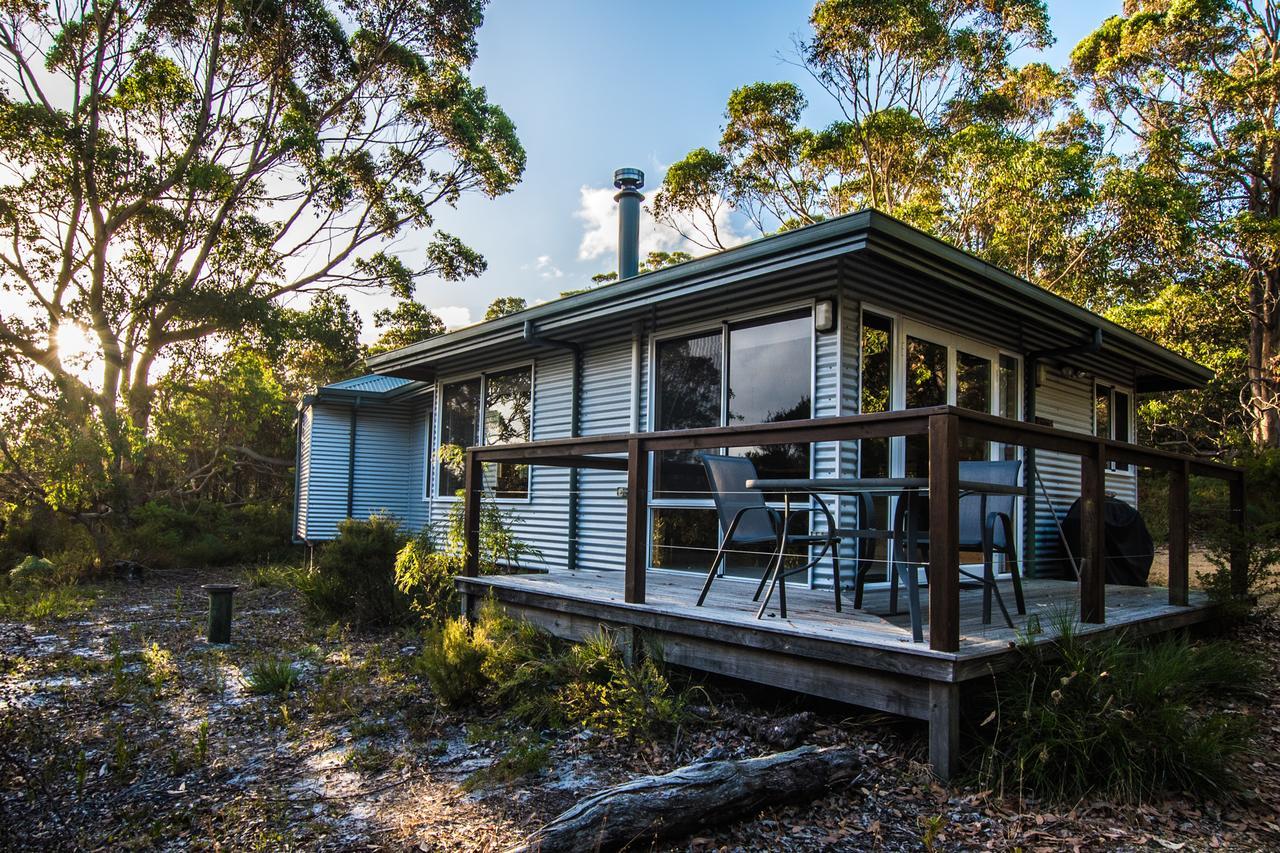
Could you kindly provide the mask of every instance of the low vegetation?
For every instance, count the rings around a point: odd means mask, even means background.
[[[1261,666],[1228,642],[1193,643],[1182,636],[1144,643],[1115,634],[1097,638],[1081,637],[1065,618],[1058,627],[1062,637],[1052,644],[1022,644],[1019,664],[997,680],[993,693],[994,708],[977,730],[983,746],[978,761],[979,784],[1007,794],[1070,803],[1086,798],[1104,797],[1123,802],[1143,802],[1162,794],[1185,792],[1217,798],[1233,791],[1237,767],[1251,750],[1252,720],[1225,703],[1256,685]]]
[[[448,707],[481,706],[517,722],[542,728],[581,728],[598,734],[622,737],[649,737],[669,733],[685,721],[689,691],[675,688],[664,671],[656,649],[632,656],[625,653],[615,633],[605,629],[579,644],[561,643],[527,624],[506,615],[498,604],[487,600],[480,609],[474,627],[461,617],[449,621],[426,638],[419,665],[437,698]]]

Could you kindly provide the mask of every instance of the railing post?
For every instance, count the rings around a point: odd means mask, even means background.
[[[481,491],[483,487],[483,463],[477,460],[473,451],[467,450],[464,459],[464,493],[463,524],[465,548],[463,575],[469,577],[479,576],[480,544]]]
[[[648,478],[648,452],[643,441],[633,438],[628,441],[627,514],[624,601],[628,603],[645,603],[645,586],[648,555],[648,529],[647,506]]]
[[[1104,518],[1106,459],[1105,446],[1098,441],[1090,455],[1081,458],[1081,544],[1082,558],[1080,580],[1080,619],[1082,623],[1105,623],[1105,535]]]
[[[1168,595],[1170,605],[1185,606],[1189,604],[1189,464],[1185,460],[1175,465],[1170,474],[1168,504],[1169,541],[1168,546]]]
[[[952,652],[959,650],[959,555],[958,550],[959,528],[958,519],[959,489],[959,420],[953,413],[929,416],[929,597],[929,646],[934,650]]]
[[[1248,567],[1249,551],[1246,535],[1247,531],[1245,473],[1241,471],[1229,480],[1230,522],[1232,526],[1229,556],[1232,596],[1238,599],[1244,599],[1249,593]]]

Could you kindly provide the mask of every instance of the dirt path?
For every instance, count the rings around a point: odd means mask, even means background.
[[[477,776],[499,758],[498,721],[440,714],[412,663],[418,649],[416,636],[356,637],[306,623],[292,591],[245,587],[238,593],[233,646],[213,649],[203,642],[205,603],[199,584],[226,576],[154,573],[143,585],[109,587],[88,614],[34,625],[0,622],[0,846],[10,849],[346,849],[501,850],[590,791],[642,773],[664,772],[703,756],[749,756],[795,744],[771,742],[766,723],[807,708],[799,697],[743,697],[724,685],[708,685],[697,723],[663,743],[603,741],[588,734],[546,736],[546,766],[514,782],[482,783]],[[1258,710],[1271,744],[1245,772],[1251,795],[1230,808],[1178,801],[1132,810],[1087,803],[1065,810],[1000,802],[987,792],[936,787],[916,759],[921,753],[920,728],[855,713],[845,706],[817,705],[799,729],[805,743],[851,745],[862,753],[867,771],[818,802],[796,807],[764,807],[756,820],[708,830],[663,849],[894,850],[933,849],[1279,849],[1280,764],[1274,742],[1280,739],[1280,637],[1272,622],[1246,638],[1272,660],[1269,700]],[[267,659],[292,664],[299,681],[288,694],[252,694],[254,667]]]

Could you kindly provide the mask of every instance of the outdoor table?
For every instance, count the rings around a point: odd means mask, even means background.
[[[879,538],[892,540],[891,571],[901,577],[908,592],[908,603],[914,642],[923,642],[923,628],[916,570],[919,562],[909,558],[917,551],[917,536],[921,528],[918,496],[928,493],[929,481],[927,477],[872,477],[828,478],[764,478],[747,480],[746,488],[783,493],[783,529],[787,530],[792,494],[805,494],[821,500],[821,495],[860,494],[885,494],[898,499],[892,530],[836,530],[851,538]],[[970,495],[1024,495],[1023,487],[961,479],[958,484],[959,497]],[[775,572],[765,599],[766,604],[780,579],[782,559],[781,554],[777,562],[779,570]],[[890,616],[897,613],[896,593],[898,587],[894,582],[891,593]],[[785,601],[785,578],[781,578],[780,600]]]

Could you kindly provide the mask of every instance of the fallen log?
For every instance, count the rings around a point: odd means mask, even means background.
[[[698,828],[754,814],[763,805],[813,798],[824,793],[833,783],[850,778],[861,766],[861,759],[849,748],[803,746],[789,751],[751,759],[698,762],[659,776],[641,777],[592,794],[558,816],[509,853],[553,853],[557,851],[610,851],[631,843],[645,845],[653,839],[688,833]]]

